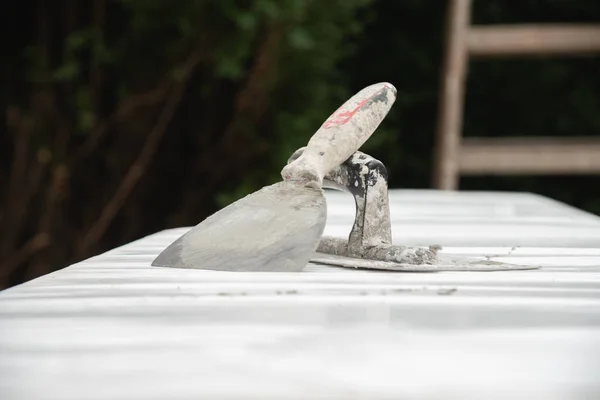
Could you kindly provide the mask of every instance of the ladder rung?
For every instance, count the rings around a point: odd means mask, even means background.
[[[491,56],[537,54],[559,54],[600,52],[600,25],[584,25],[580,24],[574,25],[542,25],[507,25],[473,26],[468,31],[467,43],[470,54],[474,56]]]
[[[587,174],[600,173],[600,139],[590,138],[465,138],[460,149],[459,160],[460,172],[465,175],[501,174]]]

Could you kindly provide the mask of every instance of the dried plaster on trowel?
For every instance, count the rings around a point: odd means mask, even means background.
[[[441,246],[430,246],[429,249],[392,245],[391,223],[387,182],[387,169],[380,161],[362,152],[357,152],[345,162],[328,173],[323,182],[323,186],[351,193],[355,199],[356,213],[354,225],[348,239],[329,237],[322,237],[318,246],[317,253],[358,259],[422,265],[433,264],[437,263],[437,253]],[[296,151],[290,158],[289,163],[303,153],[303,148]]]

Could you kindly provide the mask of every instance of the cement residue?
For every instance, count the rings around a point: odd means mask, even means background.
[[[383,244],[357,247],[349,251],[347,241],[341,238],[327,237],[322,237],[316,252],[333,255],[379,261],[384,261],[416,265],[432,265],[438,263],[438,258],[437,254],[442,246],[431,246],[427,249],[422,248]]]

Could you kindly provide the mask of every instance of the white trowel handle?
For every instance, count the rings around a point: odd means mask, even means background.
[[[329,117],[312,137],[303,153],[297,160],[283,168],[282,175],[284,180],[297,179],[304,179],[317,180],[321,185],[324,176],[332,169],[342,163],[358,150],[377,128],[389,111],[396,98],[396,90],[392,84],[384,82],[375,84],[364,88],[348,100]]]

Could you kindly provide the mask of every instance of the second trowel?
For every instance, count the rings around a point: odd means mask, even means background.
[[[153,262],[152,266],[230,271],[301,271],[313,256],[323,232],[326,220],[326,202],[322,186],[324,176],[332,169],[346,160],[368,139],[388,113],[396,97],[396,89],[390,83],[378,83],[365,88],[353,96],[331,115],[312,137],[303,153],[298,159],[284,167],[281,173],[284,180],[263,188],[233,203],[210,216],[167,247]]]

